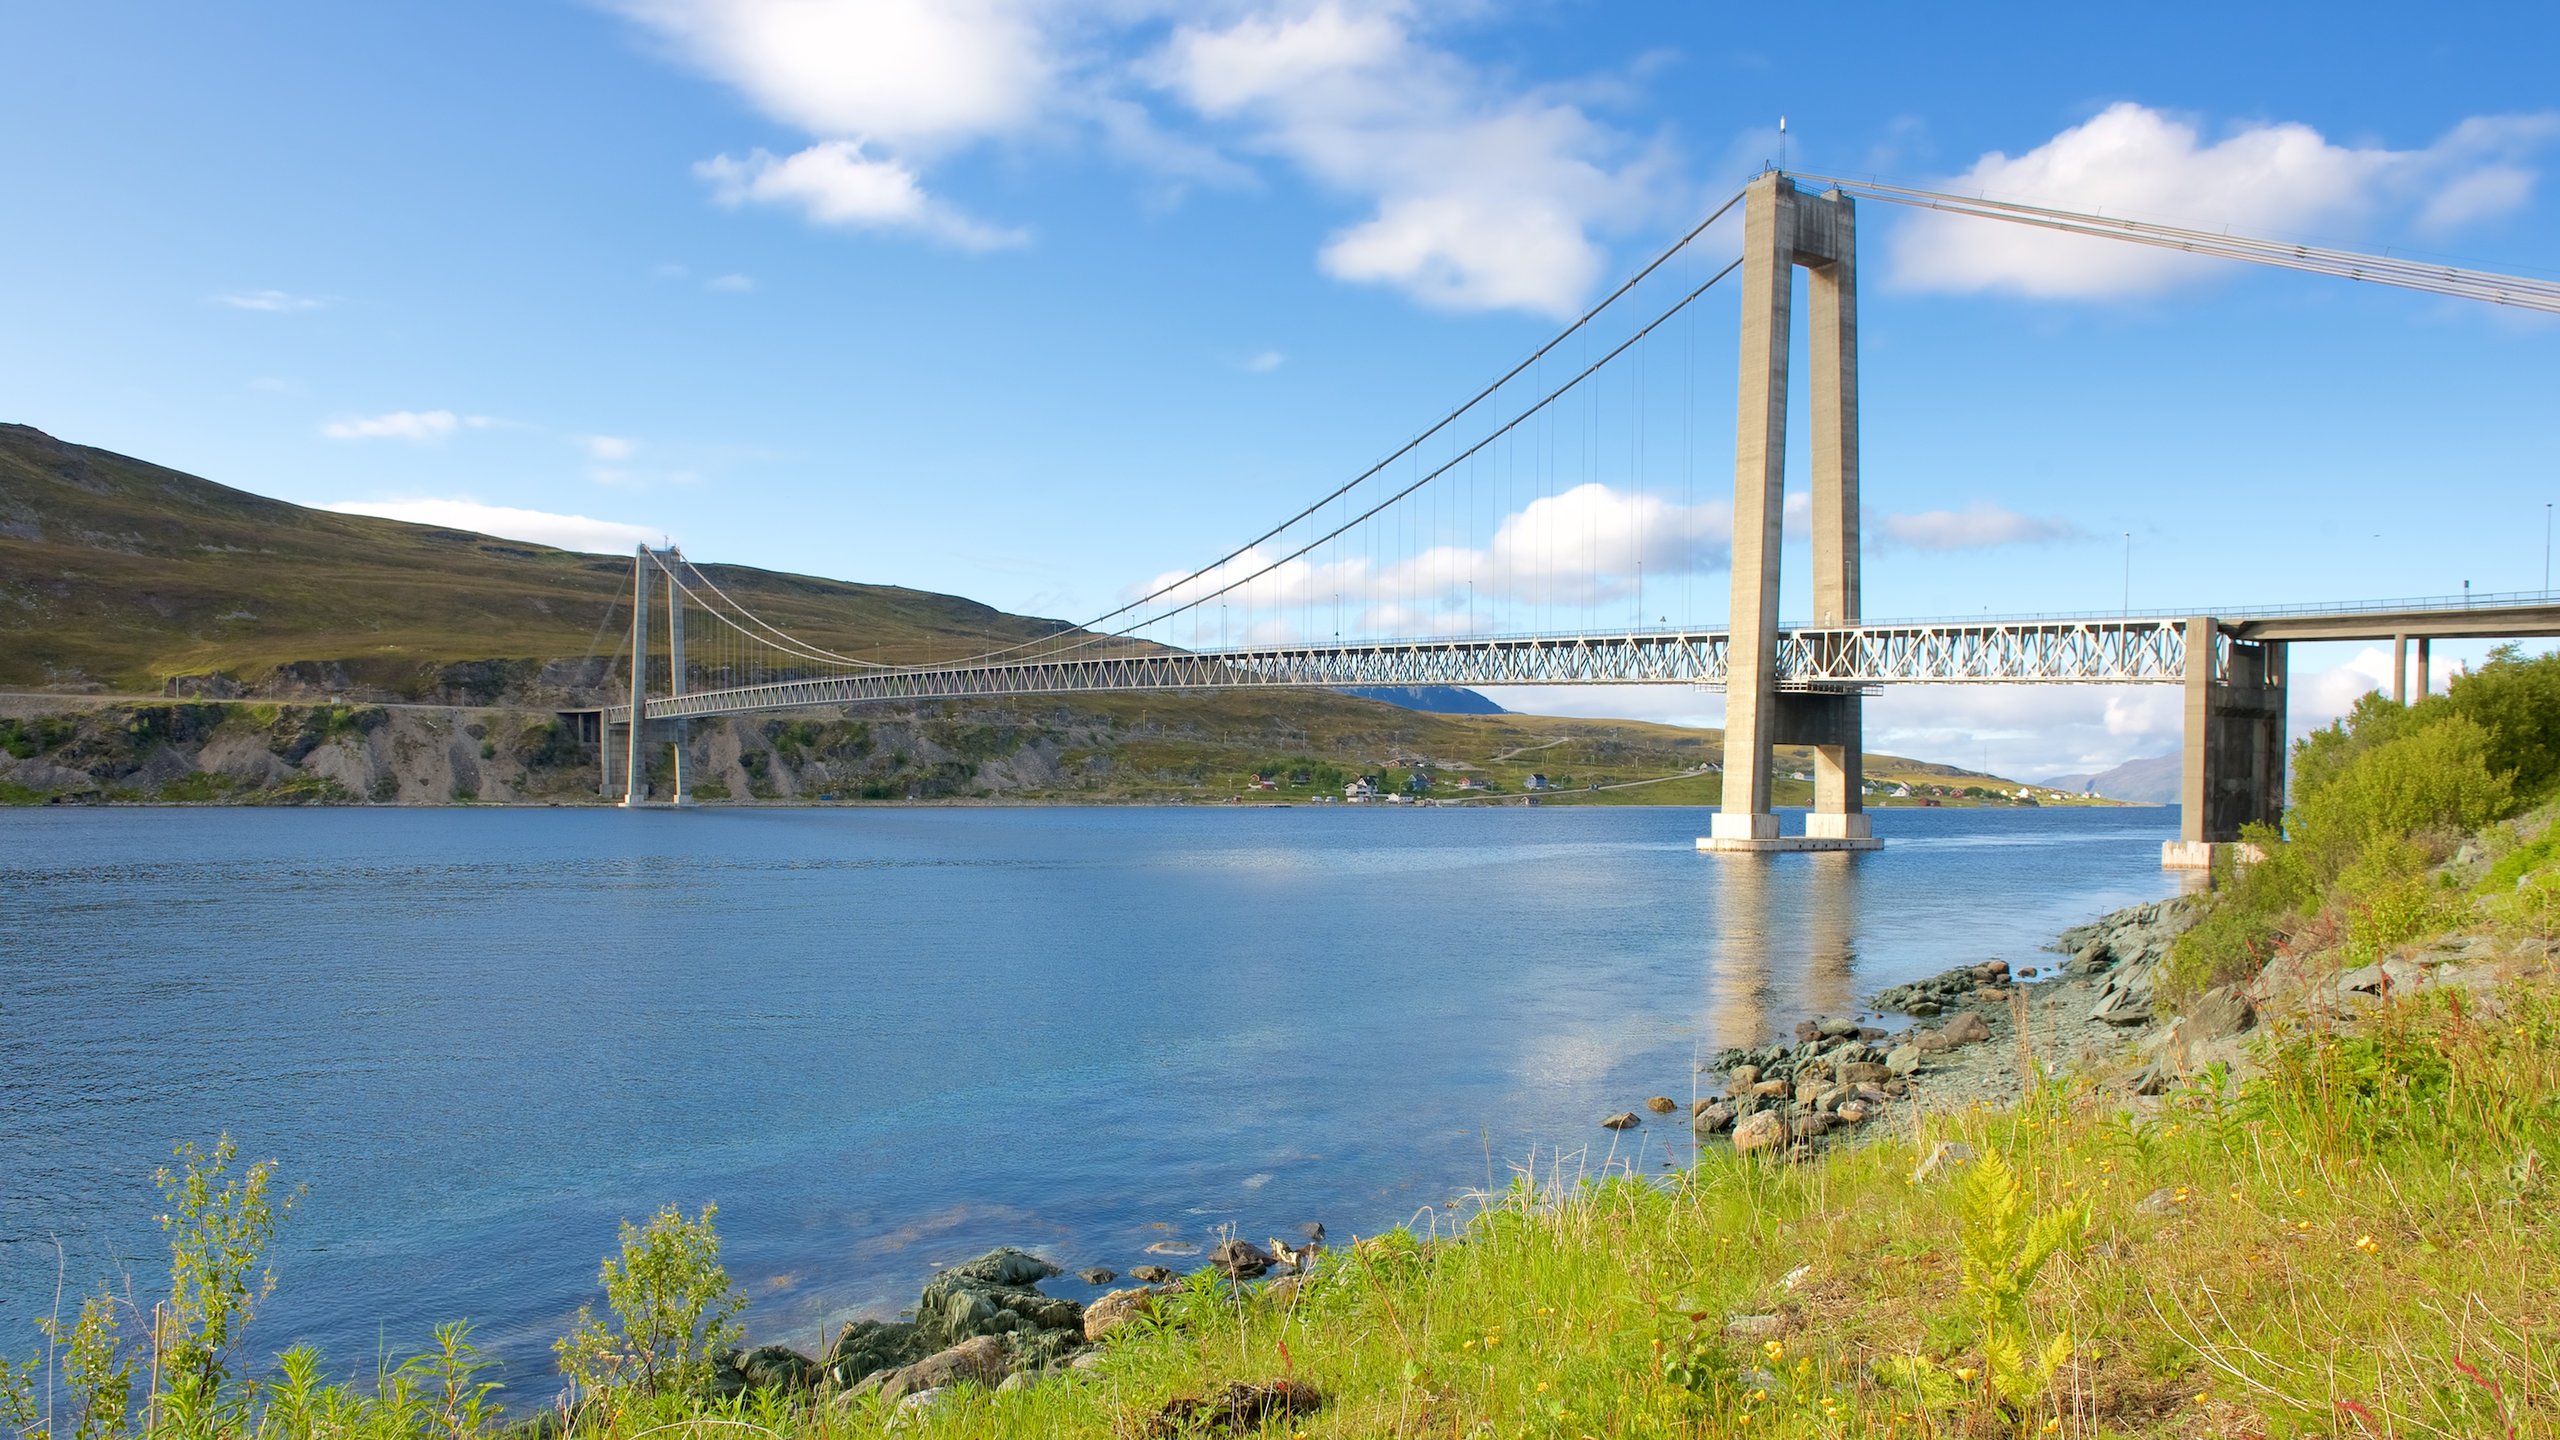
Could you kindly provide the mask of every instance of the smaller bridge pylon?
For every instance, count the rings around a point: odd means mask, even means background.
[[[642,806],[649,800],[648,755],[650,648],[650,593],[652,576],[664,576],[670,680],[668,700],[683,696],[687,688],[682,595],[674,567],[683,561],[680,552],[671,547],[661,550],[643,544],[635,548],[632,599],[630,695],[625,726],[625,758],[621,806]],[[680,716],[673,718],[673,804],[690,804],[683,767],[686,721]],[[607,796],[614,794],[610,715],[600,716],[601,741],[600,791]]]

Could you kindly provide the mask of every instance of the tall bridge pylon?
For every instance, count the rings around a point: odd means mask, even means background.
[[[1757,177],[1745,191],[1730,633],[1722,804],[1699,848],[1715,852],[1877,848],[1862,802],[1862,698],[1854,684],[1780,690],[1778,662],[1786,437],[1796,267],[1808,269],[1808,334],[1812,415],[1811,502],[1814,623],[1822,627],[1851,628],[1860,622],[1859,454],[1855,208],[1845,192],[1808,193],[1780,171]],[[1780,743],[1814,747],[1815,804],[1803,835],[1783,836],[1772,808],[1772,750]]]

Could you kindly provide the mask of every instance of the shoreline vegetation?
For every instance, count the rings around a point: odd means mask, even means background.
[[[2560,1188],[2560,661],[2507,653],[2409,709],[2374,698],[2298,747],[2286,825],[2249,836],[2266,857],[2200,895],[2138,907],[2064,933],[2053,967],[1968,966],[1872,997],[1871,1012],[1913,1017],[1899,1034],[1863,1017],[1809,1017],[1793,1042],[1712,1056],[1686,1108],[1666,1094],[1601,1120],[1615,1129],[1685,1125],[1702,1139],[1696,1164],[1667,1176],[1555,1158],[1463,1208],[1372,1237],[1229,1238],[1187,1277],[1154,1270],[1088,1306],[1041,1294],[1051,1261],[1005,1249],[937,1274],[906,1321],[854,1321],[819,1355],[744,1344],[711,1210],[627,1224],[599,1276],[603,1302],[559,1342],[562,1395],[495,1394],[459,1323],[356,1384],[305,1350],[267,1359],[245,1337],[264,1289],[261,1255],[290,1207],[271,1162],[241,1168],[226,1142],[163,1173],[173,1266],[166,1300],[92,1296],[1,1382],[17,1426],[87,1440],[235,1435],[298,1437],[1005,1436],[2525,1436],[2560,1434]]]

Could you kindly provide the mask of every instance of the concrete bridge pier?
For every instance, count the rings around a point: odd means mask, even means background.
[[[2180,787],[2181,829],[2179,839],[2163,842],[2162,863],[2166,869],[2210,869],[2218,856],[2233,851],[2246,824],[2280,822],[2285,796],[2287,649],[2285,641],[2224,639],[2215,619],[2199,616],[2187,621],[2183,768]]]
[[[1808,268],[1812,429],[1812,498],[1815,622],[1825,626],[1855,625],[1860,619],[1858,421],[1854,202],[1839,191],[1810,195],[1774,171],[1747,187],[1744,216],[1741,345],[1722,802],[1700,850],[1722,852],[1873,849],[1877,844],[1861,805],[1862,703],[1855,690],[1780,692],[1777,679],[1785,446],[1795,267]],[[1782,836],[1771,805],[1772,749],[1780,743],[1815,746],[1816,805],[1803,836]]]

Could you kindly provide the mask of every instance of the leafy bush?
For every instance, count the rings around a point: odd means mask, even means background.
[[[2521,660],[2510,647],[2481,670],[2455,679],[2448,693],[2405,707],[2368,693],[2347,716],[2301,741],[2292,754],[2292,801],[2281,830],[2255,826],[2243,837],[2264,852],[2265,860],[2219,877],[2216,901],[2174,947],[2162,988],[2169,1000],[2255,973],[2287,939],[2307,931],[2315,939],[2343,938],[2342,957],[2357,965],[2460,917],[2465,900],[2427,885],[2427,873],[2461,839],[2513,813],[2519,801],[2560,782],[2560,656]],[[2553,850],[2548,840],[2523,849],[2500,864],[2510,886]]]
[[[170,1296],[154,1310],[152,1336],[155,1370],[151,1431],[189,1437],[237,1433],[247,1418],[247,1396],[231,1382],[243,1332],[274,1287],[272,1273],[260,1267],[278,1224],[297,1202],[297,1193],[276,1194],[274,1161],[258,1161],[234,1176],[237,1146],[226,1133],[208,1157],[191,1142],[177,1147],[177,1169],[162,1168],[154,1176],[171,1208],[159,1220],[171,1243]]]
[[[609,1394],[627,1389],[648,1396],[696,1391],[708,1381],[717,1352],[736,1345],[742,1333],[734,1318],[745,1303],[720,1263],[715,1206],[706,1204],[696,1219],[688,1220],[673,1204],[661,1209],[644,1228],[625,1220],[620,1227],[620,1255],[603,1260],[599,1277],[613,1318],[611,1326],[583,1305],[571,1333],[554,1344],[561,1371],[584,1390]]]

